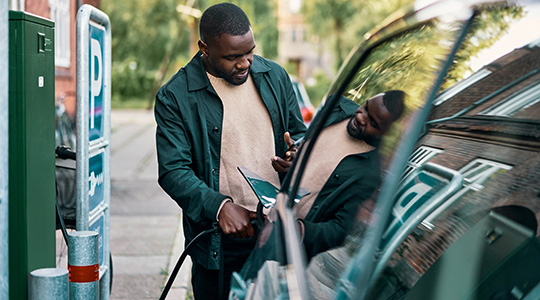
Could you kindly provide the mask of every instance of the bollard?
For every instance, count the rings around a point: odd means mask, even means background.
[[[43,269],[38,269],[31,272],[29,278],[28,292],[30,300],[69,300],[68,277],[68,270],[60,268],[41,268]]]
[[[98,299],[99,291],[99,265],[98,242],[98,233],[93,231],[75,231],[68,234],[69,243],[68,252],[69,286],[70,296],[72,300],[87,299]]]

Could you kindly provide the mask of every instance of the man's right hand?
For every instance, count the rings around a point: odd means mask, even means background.
[[[219,213],[219,225],[221,228],[223,233],[231,236],[232,237],[246,239],[255,236],[255,231],[251,224],[250,220],[256,217],[256,212],[248,210],[242,207],[231,202],[226,202]]]
[[[276,156],[272,157],[272,166],[276,172],[287,172],[292,164],[292,160],[294,160],[297,151],[299,147],[298,145],[294,145],[294,140],[290,137],[290,133],[286,132],[284,135],[284,140],[288,146],[288,150],[286,152],[283,157]]]

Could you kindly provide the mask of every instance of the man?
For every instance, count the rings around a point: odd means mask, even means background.
[[[297,139],[306,131],[289,77],[283,68],[273,62],[253,54],[255,43],[249,20],[241,8],[229,3],[222,3],[210,7],[203,14],[200,21],[199,51],[187,65],[179,70],[160,90],[156,97],[155,116],[157,124],[156,137],[159,171],[159,185],[182,207],[184,231],[187,244],[200,233],[211,228],[219,229],[196,244],[190,254],[193,260],[192,282],[195,299],[218,299],[227,297],[231,273],[240,269],[253,247],[255,231],[249,220],[256,217],[255,211],[258,201],[245,180],[237,169],[237,165],[243,165],[267,178],[272,183],[279,185],[279,176],[273,169],[267,157],[283,155],[287,147],[282,138],[287,130]]]
[[[388,131],[392,123],[401,117],[404,107],[405,92],[394,90],[376,95],[368,100],[361,106],[344,97],[336,107],[313,148],[300,185],[312,193],[301,199],[295,208],[307,256],[310,258],[319,253],[342,245],[345,238],[352,226],[359,207],[365,200],[370,198],[380,182],[380,161],[378,148],[382,138]],[[275,169],[281,171],[287,170],[291,163],[275,156],[272,161]]]

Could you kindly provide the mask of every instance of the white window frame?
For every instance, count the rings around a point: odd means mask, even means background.
[[[405,169],[402,174],[401,181],[402,181],[412,173],[416,169],[420,167],[436,155],[443,152],[443,150],[427,146],[421,146],[415,150],[410,156]]]
[[[479,70],[470,76],[460,81],[454,85],[449,88],[445,90],[434,100],[433,105],[437,106],[448,100],[475,83],[492,73],[489,69],[484,68]]]
[[[10,10],[23,11],[25,10],[25,0],[10,0],[9,3],[9,8]]]
[[[463,195],[469,191],[479,191],[483,189],[485,183],[493,174],[502,169],[507,171],[512,169],[512,166],[488,160],[479,158],[472,161],[460,169],[459,172],[463,175],[464,179],[463,187],[458,191],[424,220],[422,224],[428,228],[433,228],[433,219],[435,218],[443,212],[458,199],[460,199]]]
[[[538,81],[524,89],[499,102],[484,110],[479,113],[479,115],[496,116],[507,117],[511,116],[521,110],[529,107],[539,102],[540,102],[540,81]]]
[[[51,19],[55,21],[55,66],[69,68],[71,63],[70,30],[71,15],[70,4],[71,0],[49,0],[50,11]]]

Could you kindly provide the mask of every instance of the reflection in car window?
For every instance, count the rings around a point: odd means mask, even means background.
[[[402,90],[406,93],[404,114],[390,129],[388,133],[383,138],[377,150],[382,159],[381,170],[378,180],[369,179],[378,187],[389,163],[400,140],[404,137],[410,122],[418,109],[424,106],[427,96],[450,49],[460,26],[439,26],[439,24],[425,24],[417,28],[404,33],[381,44],[371,51],[364,64],[351,76],[352,80],[342,87],[344,99],[351,100],[360,105],[365,105],[367,100],[380,93],[390,90]],[[347,189],[351,194],[346,194],[352,202],[356,202],[360,207],[357,217],[359,224],[347,226],[355,229],[345,241],[345,245],[319,254],[312,259],[308,267],[307,274],[313,296],[319,299],[325,299],[332,298],[340,274],[356,249],[360,246],[365,228],[369,224],[376,196],[377,187],[369,195],[361,189],[355,190],[355,188],[366,184],[366,178],[348,186],[336,184],[336,189]],[[305,177],[313,176],[310,172],[309,164],[316,164],[323,160],[323,156],[316,154],[317,143],[325,144],[330,142],[325,140],[323,130],[321,140],[317,140],[304,174]],[[365,166],[358,165],[354,173],[361,174],[367,171]],[[332,180],[337,182],[336,178],[329,178],[327,184]],[[337,106],[344,106],[343,100]],[[347,183],[346,179],[341,178],[342,182]]]
[[[374,46],[368,42],[363,47],[369,52],[357,51],[343,67],[326,100],[326,104],[339,100],[336,107],[323,106],[311,125],[327,125],[326,119],[347,100],[361,106],[371,97],[388,90],[402,90],[407,94],[404,114],[392,127],[379,146],[382,161],[380,174],[384,183],[392,158],[412,154],[399,190],[408,197],[401,197],[399,204],[407,208],[389,216],[390,220],[410,222],[401,228],[398,223],[392,236],[401,238],[387,261],[381,260],[381,277],[373,281],[368,299],[399,299],[415,294],[415,286],[429,287],[433,274],[430,269],[455,243],[464,249],[469,245],[488,245],[489,251],[497,252],[498,247],[508,249],[509,241],[513,240],[512,249],[524,249],[531,253],[540,253],[538,238],[530,239],[529,234],[536,231],[540,214],[538,183],[540,179],[540,105],[536,92],[540,74],[538,12],[527,7],[508,7],[482,6],[458,54],[452,62],[448,74],[441,74],[441,64],[445,62],[463,24],[459,22],[426,23]],[[306,276],[313,299],[333,299],[338,284],[345,285],[345,293],[355,295],[353,276],[365,271],[364,265],[352,265],[369,232],[379,217],[373,206],[382,204],[376,194],[385,192],[377,183],[371,195],[347,195],[362,203],[355,215],[356,221],[342,246],[320,253],[310,260]],[[283,216],[273,213],[271,230],[253,254],[245,270],[250,268],[256,279],[243,273],[254,293],[252,299],[264,296],[289,298],[289,291],[295,291],[294,272],[304,272],[283,265],[290,262],[291,245],[284,242],[285,224],[279,222]],[[510,258],[503,256],[493,260],[494,264],[483,269],[504,279],[496,285],[499,290],[483,289],[484,299],[510,293],[526,295],[540,280],[537,268],[540,256],[519,262],[518,269],[498,263]],[[422,136],[408,137],[411,128],[418,129],[415,117],[421,114],[438,76],[445,76],[440,91]],[[302,182],[296,176],[311,176],[308,166],[301,175],[298,166],[308,156],[305,145],[313,147],[324,140],[309,140],[318,135],[311,129],[296,159],[291,182]],[[524,233],[517,239],[494,230],[477,229],[479,225],[502,224],[513,229],[512,233]],[[519,36],[527,36],[527,41],[506,40],[507,35],[515,36],[514,27],[521,24],[528,24]],[[404,141],[416,144],[415,152],[396,153],[397,145]],[[453,250],[448,265],[466,265],[470,258],[456,256]],[[326,180],[347,191],[353,188],[339,184],[343,174],[333,174]],[[472,234],[477,238],[474,243],[466,243],[462,238]],[[455,281],[435,279],[435,283],[450,286]],[[489,114],[490,108],[510,112],[504,114]],[[505,46],[506,50],[493,54],[493,47]],[[492,217],[490,211],[504,212],[503,216]],[[506,278],[501,272],[511,272],[514,278]],[[486,278],[476,278],[484,283],[493,284]],[[419,220],[405,220],[410,216],[420,216]],[[474,288],[477,282],[471,282],[467,287]],[[426,296],[422,299],[443,299]],[[376,36],[373,41],[384,40]],[[351,169],[351,173],[363,171]],[[464,290],[459,285],[455,290]]]
[[[446,274],[439,261],[444,258],[448,265],[460,265],[458,258],[452,254],[455,247],[467,247],[461,240],[471,234],[480,223],[485,221],[490,212],[502,207],[509,208],[511,218],[505,221],[525,232],[529,229],[536,233],[538,227],[539,203],[537,184],[540,180],[539,134],[540,120],[540,27],[531,25],[531,19],[537,21],[540,14],[540,4],[529,6],[518,6],[486,10],[479,13],[446,78],[441,92],[436,101],[424,134],[418,142],[417,149],[432,148],[441,149],[438,154],[429,158],[429,162],[456,170],[464,176],[464,185],[433,213],[422,221],[396,250],[388,262],[383,274],[371,294],[374,299],[397,299],[412,291],[411,295],[420,296],[419,289],[438,280],[436,275],[428,270],[435,265],[439,274]],[[511,291],[522,295],[514,299],[522,298],[540,281],[533,267],[526,266],[539,259],[539,255],[517,258],[520,252],[539,253],[540,245],[537,238],[533,239],[514,240],[513,248],[517,246],[514,259],[503,255],[488,264],[475,266],[479,261],[471,260],[469,264],[476,269],[485,271],[492,275],[480,276],[470,283],[471,293],[482,299],[490,299],[496,295],[510,296]],[[500,239],[488,243],[484,251],[501,251],[509,246],[508,241]],[[520,269],[505,266],[502,261],[513,259]],[[438,289],[443,290],[459,280],[446,280]],[[506,279],[500,282],[490,281],[498,276]],[[533,215],[533,222],[523,222],[529,215]],[[521,28],[518,34],[513,27]],[[479,251],[470,247],[469,251]]]

